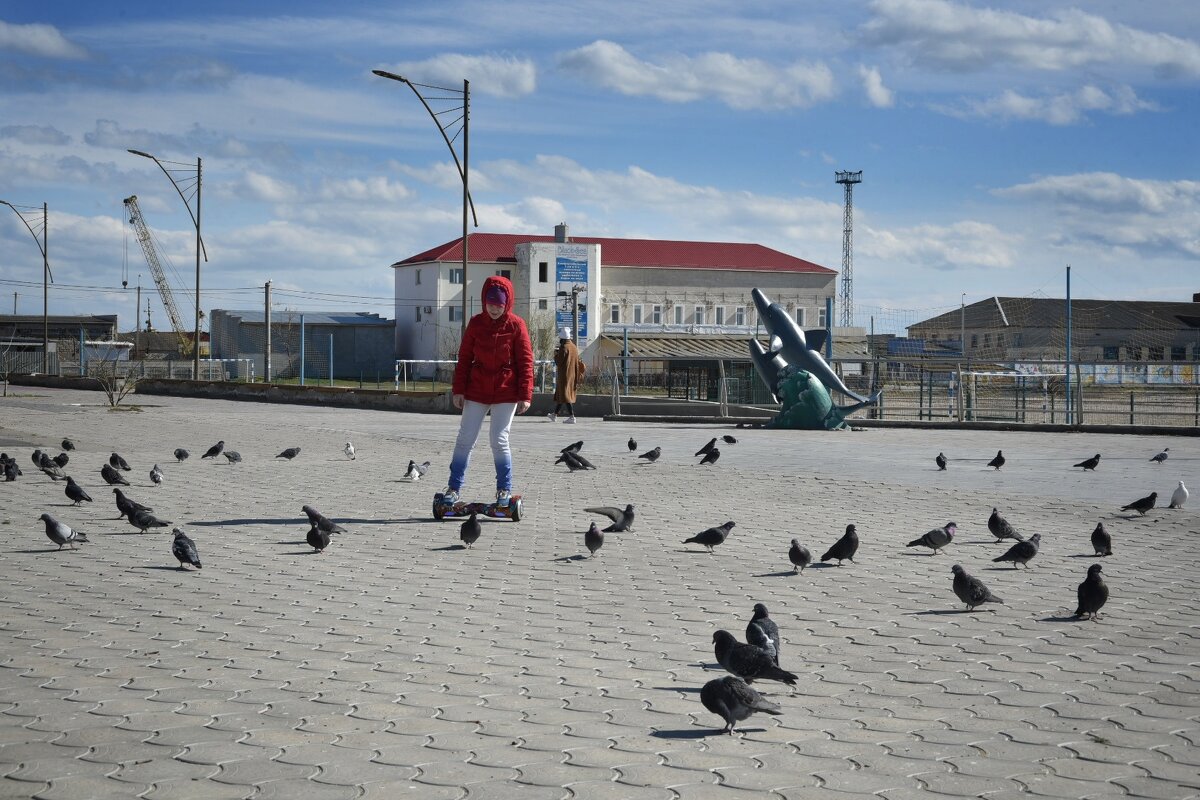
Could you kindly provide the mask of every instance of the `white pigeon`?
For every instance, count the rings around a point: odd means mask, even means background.
[[[1183,507],[1189,497],[1189,493],[1182,480],[1180,480],[1177,487],[1173,493],[1169,507],[1173,509]]]
[[[1161,464],[1167,460],[1169,456],[1169,446],[1161,452],[1149,460],[1153,462]]]
[[[351,442],[347,441],[344,447],[344,451],[346,455],[349,459],[354,460],[355,458],[355,448]]]
[[[63,545],[70,544],[71,549],[74,549],[76,540],[84,543],[89,542],[85,533],[74,530],[68,526],[56,520],[48,514],[43,514],[38,518],[45,523],[45,531],[48,538],[54,543],[58,545],[58,550],[62,549]]]
[[[413,460],[410,461],[404,478],[411,481],[419,481],[422,476],[426,474],[430,466],[430,462],[427,461],[419,465]]]
[[[163,481],[163,473],[157,464],[155,464],[149,474],[151,481],[156,485],[161,485]]]

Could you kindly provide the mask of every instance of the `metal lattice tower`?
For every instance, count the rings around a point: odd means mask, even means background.
[[[862,182],[862,172],[836,171],[834,180],[844,186],[843,248],[841,289],[839,298],[840,310],[840,325],[844,327],[853,326],[853,207],[852,203],[853,185]]]

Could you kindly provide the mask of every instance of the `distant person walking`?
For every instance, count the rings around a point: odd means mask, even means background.
[[[556,367],[556,382],[554,395],[555,409],[547,416],[551,422],[555,421],[559,413],[564,407],[568,417],[562,421],[567,424],[576,424],[576,419],[574,415],[573,406],[577,398],[577,389],[582,382],[586,372],[586,368],[581,358],[577,347],[572,339],[572,331],[570,327],[562,327],[559,331],[560,340],[554,355]]]

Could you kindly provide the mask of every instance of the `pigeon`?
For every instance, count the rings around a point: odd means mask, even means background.
[[[965,603],[968,611],[972,611],[977,607],[986,603],[995,603],[1004,604],[1003,600],[993,594],[982,581],[968,574],[961,565],[955,564],[952,568],[953,578],[953,590],[959,600]]]
[[[136,510],[153,511],[153,509],[136,502],[129,498],[118,488],[113,488],[114,497],[117,508],[120,513],[118,518],[127,517]]]
[[[604,534],[593,520],[590,525],[589,529],[585,532],[584,541],[586,547],[589,551],[590,557],[594,557],[598,550],[603,546],[604,540]]]
[[[11,482],[16,480],[17,476],[21,473],[14,459],[4,462],[3,469],[6,482]]]
[[[753,645],[738,642],[732,634],[724,630],[718,630],[713,635],[714,648],[717,661],[729,672],[750,683],[757,679],[778,681],[790,685],[795,685],[799,677],[790,672],[780,669],[763,650]]]
[[[791,562],[794,566],[793,573],[797,572],[802,573],[805,568],[812,562],[812,554],[807,548],[800,545],[797,539],[792,539],[788,555]]]
[[[637,441],[631,436],[627,443],[628,450],[631,452],[636,451],[637,447]]]
[[[346,530],[329,519],[310,505],[305,505],[301,508],[308,518],[311,526],[316,527],[327,533],[344,533]]]
[[[52,460],[58,467],[63,468],[69,463],[70,457],[64,452],[52,458]]]
[[[1036,533],[1026,541],[1019,541],[1003,554],[993,559],[993,562],[1012,562],[1015,570],[1019,564],[1027,566],[1029,561],[1036,556],[1040,547],[1041,533]]]
[[[734,436],[730,435],[723,435],[721,440],[728,444],[736,444],[738,441]]]
[[[590,469],[596,469],[596,467],[589,461],[577,453],[567,451],[562,453],[555,463],[564,463],[571,472]]]
[[[353,445],[350,441],[347,441],[344,446],[344,452],[347,457],[352,460],[355,460],[355,449]]]
[[[999,540],[1008,539],[1013,539],[1017,541],[1023,541],[1024,537],[1019,533],[999,514],[998,509],[994,507],[987,523],[988,530]]]
[[[574,453],[578,453],[582,448],[584,444],[583,440],[580,440],[569,445],[561,449],[559,453],[565,453],[569,452]]]
[[[284,458],[288,460],[294,459],[301,451],[301,447],[289,447],[277,455],[276,458]]]
[[[152,468],[149,474],[151,481],[156,485],[162,485],[164,474],[156,463]]]
[[[779,653],[781,649],[781,640],[778,627],[774,621],[770,619],[766,605],[757,602],[753,607],[752,619],[747,627],[747,641],[753,644],[752,635],[752,628],[759,628],[770,642],[774,654],[773,659],[777,667],[779,663]]]
[[[187,460],[191,454],[186,449],[180,448],[176,448],[173,453],[174,457],[176,458],[177,462],[181,462]]]
[[[1113,556],[1111,536],[1104,527],[1102,522],[1098,522],[1096,527],[1091,534],[1091,542],[1096,556]]]
[[[841,566],[843,561],[848,559],[852,562],[859,545],[859,541],[854,524],[850,524],[846,528],[844,535],[821,557],[822,563],[831,559],[838,559],[838,566]]]
[[[1098,452],[1096,455],[1079,463],[1073,465],[1074,468],[1083,468],[1084,471],[1094,471],[1101,459],[1101,456]]]
[[[93,500],[87,492],[75,482],[72,478],[68,476],[65,491],[66,496],[73,501],[73,505],[79,505],[82,501],[93,502]]]
[[[43,453],[40,449],[35,449],[31,455],[32,462],[34,466],[40,469],[42,461]]]
[[[224,440],[220,440],[218,443],[209,448],[202,457],[202,459],[213,458],[221,454],[225,446]]]
[[[712,451],[716,445],[718,438],[713,437],[693,455],[697,457],[706,455]]]
[[[951,521],[941,528],[931,530],[905,545],[909,547],[921,546],[931,548],[933,556],[938,554],[939,550],[951,543],[956,532],[956,523]]]
[[[714,447],[710,452],[705,455],[703,459],[699,463],[699,465],[711,464],[716,462],[719,458],[722,452],[718,448]]]
[[[653,463],[653,462],[657,461],[661,454],[661,447],[654,447],[656,448],[639,455],[638,458],[645,459],[649,462]]]
[[[939,452],[935,458],[935,462],[937,465],[940,471],[945,471],[947,467],[947,460],[943,453]]]
[[[998,471],[1004,464],[1006,460],[1001,451],[998,450],[997,454],[986,466],[993,467]]]
[[[62,450],[67,451],[72,451],[76,449],[74,442],[68,438],[64,438],[61,443]]]
[[[1109,591],[1101,575],[1103,567],[1099,564],[1094,564],[1088,568],[1087,578],[1077,588],[1078,606],[1074,616],[1079,617],[1089,616],[1093,621],[1097,618],[1099,610],[1104,606],[1108,599]]]
[[[190,564],[198,569],[202,567],[194,541],[180,528],[173,528],[174,539],[172,545],[172,552],[175,558],[179,561],[181,570],[186,570],[185,564]]]
[[[410,460],[406,472],[402,478],[411,481],[419,481],[421,474],[417,467],[415,460]]]
[[[460,527],[460,539],[466,546],[469,550],[480,537],[482,530],[481,524],[478,519],[476,512],[472,512],[467,520],[464,521]]]
[[[1173,493],[1168,508],[1173,509],[1183,508],[1190,494],[1181,479]]]
[[[1138,499],[1127,505],[1121,507],[1120,511],[1126,511],[1130,510],[1137,511],[1140,515],[1144,516],[1146,512],[1154,508],[1157,498],[1157,492],[1152,492],[1149,496]]]
[[[43,473],[55,480],[66,480],[67,477],[64,471],[48,457],[44,457],[40,468]]]
[[[135,508],[130,511],[127,517],[130,524],[144,534],[150,528],[166,527],[172,523],[161,520],[154,516],[150,510],[142,508]]]
[[[1161,464],[1167,460],[1169,456],[1169,452],[1170,448],[1166,447],[1163,451],[1159,453],[1150,459],[1151,462],[1157,463]]]
[[[732,521],[728,521],[722,525],[707,529],[683,541],[683,543],[696,543],[705,546],[710,554],[714,553],[714,547],[723,543],[731,530],[736,524]]]
[[[627,504],[624,510],[613,507],[596,507],[584,508],[585,512],[597,514],[607,517],[612,520],[612,524],[605,528],[602,532],[633,532],[632,524],[636,515],[633,504]]]
[[[231,450],[226,450],[223,454],[227,459],[230,464],[239,463],[243,460],[239,452]]]
[[[778,653],[775,643],[761,627],[752,622],[747,627],[746,637],[748,644],[757,647],[769,656],[774,664],[778,667]]]
[[[316,526],[312,526],[306,535],[306,540],[309,545],[314,548],[314,552],[321,553],[330,544],[330,534]]]
[[[69,544],[72,550],[76,541],[86,544],[89,540],[83,532],[77,531],[58,521],[48,514],[44,513],[38,518],[44,522],[46,535],[53,543],[57,544],[60,551],[64,545]]]
[[[114,452],[110,455],[108,463],[114,468],[118,468],[124,471],[131,471],[131,468],[127,461],[117,453]]]
[[[732,735],[734,731],[734,724],[747,719],[756,712],[778,715],[782,714],[781,706],[767,700],[753,688],[740,678],[731,675],[709,681],[702,687],[700,694],[701,701],[706,709],[725,720],[726,725],[723,731]]]

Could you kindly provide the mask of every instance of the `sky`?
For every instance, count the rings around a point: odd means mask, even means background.
[[[913,320],[994,295],[1062,297],[1069,264],[1073,297],[1187,301],[1200,285],[1200,5],[1176,0],[1092,0],[1074,5],[1053,0],[743,0],[636,0],[406,0],[402,2],[87,2],[66,0],[43,4],[0,2],[0,198],[20,207],[40,238],[42,203],[49,205],[50,314],[119,313],[123,330],[134,327],[134,287],[141,281],[156,329],[167,324],[121,200],[135,193],[162,254],[188,329],[193,311],[194,227],[182,200],[153,162],[127,153],[132,147],[191,168],[202,159],[203,309],[261,309],[266,280],[278,309],[365,311],[394,317],[392,263],[461,235],[461,178],[433,121],[408,86],[372,75],[379,68],[434,86],[471,86],[469,168],[480,232],[547,234],[561,221],[577,236],[756,242],[837,270],[842,267],[843,192],[834,171],[864,171],[853,197],[855,322]],[[38,243],[11,209],[0,207],[0,314],[42,312],[42,261]]]

